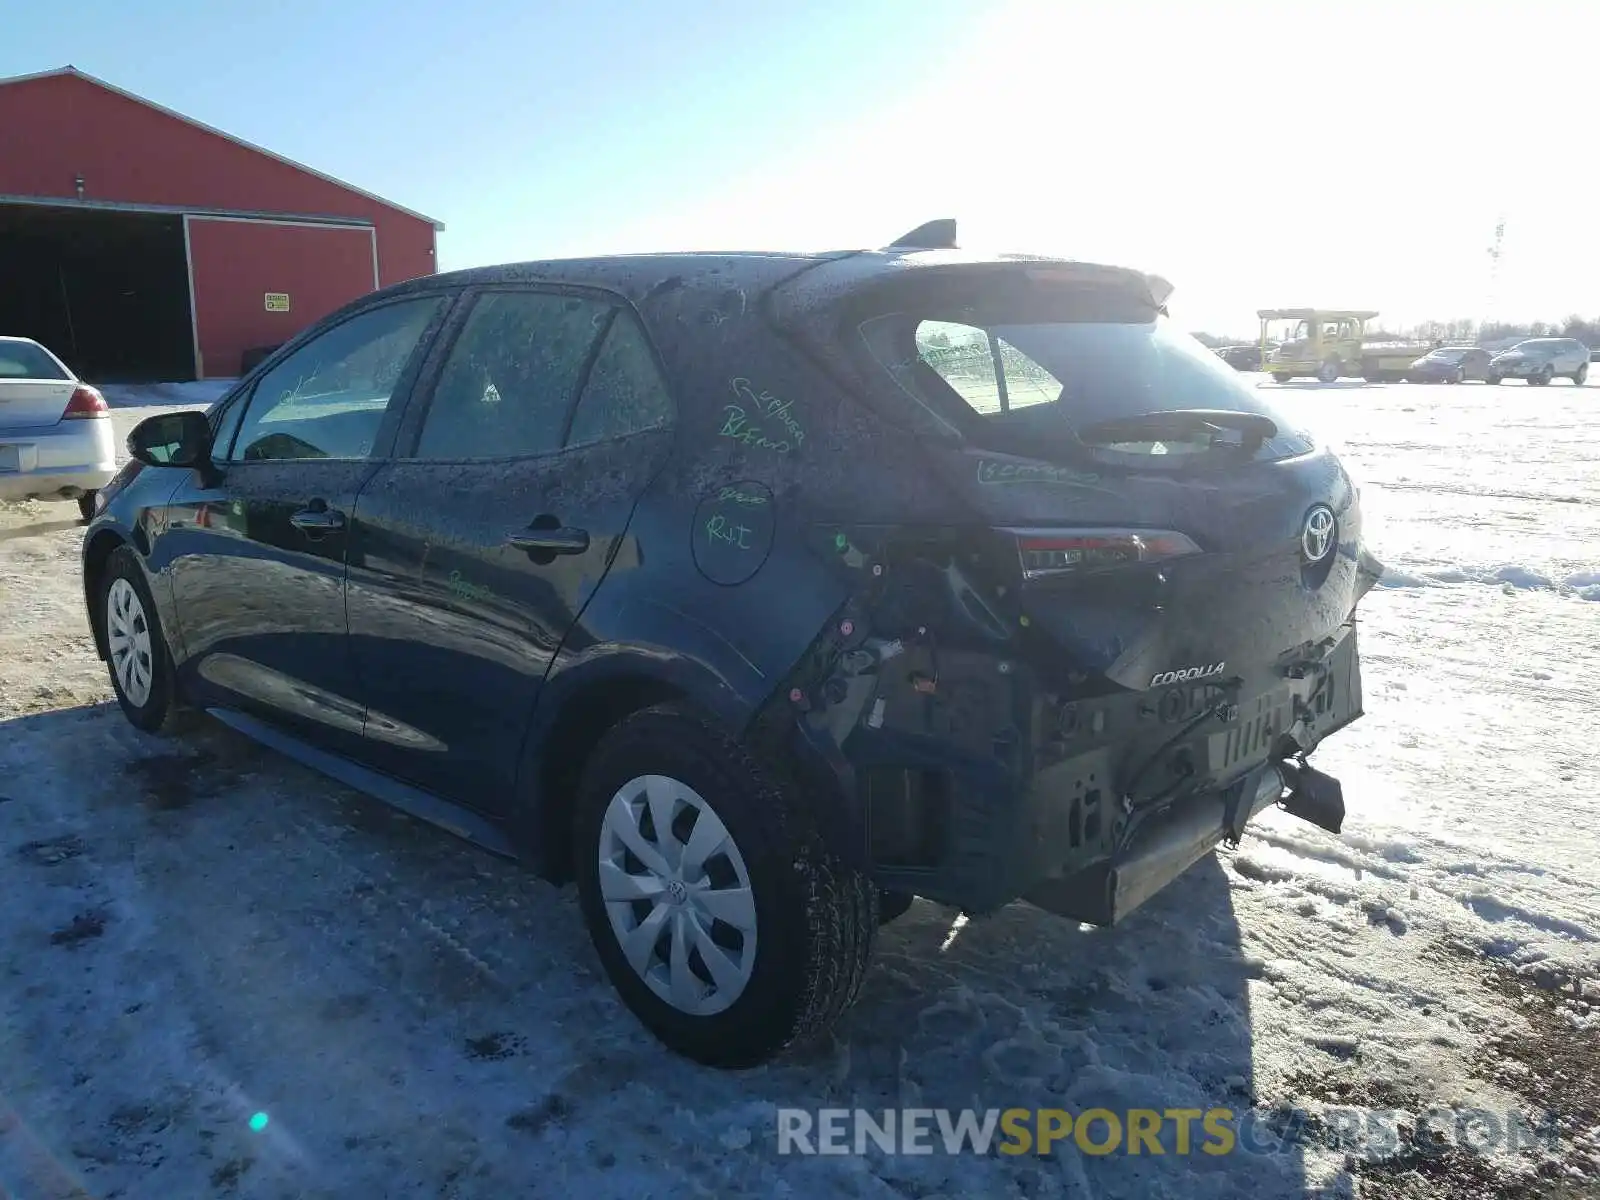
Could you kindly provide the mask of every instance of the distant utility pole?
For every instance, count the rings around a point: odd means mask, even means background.
[[[1499,277],[1506,220],[1502,213],[1494,231],[1494,240],[1488,251],[1491,260],[1487,301],[1487,313],[1480,325],[1480,337],[1482,325],[1494,319],[1498,312]]]

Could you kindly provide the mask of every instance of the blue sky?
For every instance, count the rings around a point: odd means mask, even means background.
[[[932,216],[957,216],[964,243],[1118,262],[1160,272],[1178,285],[1173,309],[1191,327],[1249,333],[1257,306],[1314,304],[1377,307],[1391,318],[1539,317],[1600,313],[1600,247],[1592,215],[1597,157],[1591,78],[1600,14],[1581,4],[1284,4],[1275,0],[1124,0],[808,0],[807,4],[361,0],[261,4],[223,0],[62,0],[11,7],[0,47],[0,75],[73,64],[123,87],[442,220],[441,267],[595,252],[653,249],[875,245]],[[1507,217],[1505,259],[1493,294],[1486,250],[1500,216]],[[1549,41],[1548,52],[1504,53],[1507,34]]]
[[[262,4],[220,0],[157,0],[138,6],[115,0],[69,0],[9,13],[0,47],[0,73],[11,74],[70,63],[128,89],[447,222],[440,255],[444,266],[614,248],[616,235],[659,214],[695,206],[726,184],[784,158],[795,147],[873,111],[936,72],[969,5],[943,0],[885,0],[788,5],[621,2],[602,5],[494,0],[457,3],[351,0]],[[925,212],[914,205],[905,215],[914,224]]]

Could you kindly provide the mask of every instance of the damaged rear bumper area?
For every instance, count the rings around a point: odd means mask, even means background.
[[[786,697],[800,712],[802,740],[825,761],[852,804],[851,843],[863,847],[873,878],[886,889],[910,892],[978,914],[1020,898],[1064,917],[1102,926],[1121,920],[1224,841],[1237,841],[1250,819],[1273,804],[1336,833],[1344,817],[1338,782],[1305,764],[1305,756],[1325,737],[1362,715],[1355,623],[1255,671],[1133,692],[1074,697],[1047,690],[1026,664],[989,653],[946,651],[926,639],[881,641],[845,618],[832,651],[812,660],[814,684],[789,688]]]
[[[1339,781],[1303,764],[1267,762],[1226,789],[1195,794],[1148,824],[1110,859],[1065,876],[1048,878],[1032,885],[1022,898],[1052,913],[1096,925],[1112,925],[1133,911],[1225,841],[1237,843],[1247,823],[1262,811],[1279,803],[1336,832],[1345,812]]]

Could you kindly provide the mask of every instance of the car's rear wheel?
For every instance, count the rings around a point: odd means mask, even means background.
[[[1275,382],[1281,385],[1289,383],[1294,376],[1284,373],[1272,373],[1272,377]]]
[[[1587,376],[1587,364],[1583,364],[1572,376],[1574,384],[1580,386],[1585,384]]]
[[[574,827],[574,859],[580,903],[589,932],[607,974],[629,1008],[666,1046],[696,1061],[719,1067],[751,1067],[828,1029],[860,992],[879,919],[878,889],[824,846],[802,795],[706,718],[686,707],[664,704],[627,716],[599,742],[583,772]]]
[[[175,677],[168,648],[141,566],[132,549],[123,545],[113,552],[107,560],[99,597],[99,613],[107,650],[107,663],[115,696],[130,723],[143,730],[154,733],[166,725],[174,710],[176,700]]]
[[[1492,385],[1498,385],[1502,383],[1502,377],[1492,373],[1486,376],[1486,382]]]
[[[1338,363],[1329,359],[1320,366],[1317,376],[1320,382],[1327,383],[1336,382],[1340,376],[1340,368]]]
[[[1538,386],[1545,386],[1549,384],[1553,378],[1553,368],[1548,364],[1535,375],[1529,378],[1529,382]]]

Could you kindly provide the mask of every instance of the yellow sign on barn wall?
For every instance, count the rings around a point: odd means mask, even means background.
[[[271,312],[290,312],[290,298],[288,293],[273,293],[269,292],[264,294],[265,310]]]

